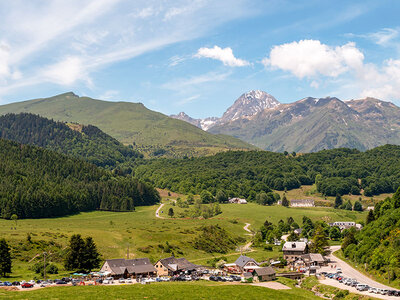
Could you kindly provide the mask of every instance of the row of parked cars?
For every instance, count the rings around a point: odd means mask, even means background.
[[[391,290],[378,288],[369,286],[369,285],[358,282],[356,279],[344,277],[342,273],[341,272],[333,273],[322,272],[321,274],[328,278],[334,279],[346,285],[354,287],[359,291],[367,291],[371,293],[386,295],[391,296],[395,296],[400,297],[400,291],[396,290]]]
[[[8,281],[3,281],[5,282],[0,281],[0,286],[18,286],[22,288],[31,288],[35,286],[45,287],[46,286],[50,285],[55,284],[59,285],[66,284],[69,282],[74,280],[75,279],[67,278],[62,278],[64,279],[46,280],[47,281],[40,280],[34,281],[36,280],[24,281],[26,280],[10,282]]]
[[[241,281],[241,277],[239,276],[234,275],[226,276],[215,276],[213,275],[209,277],[209,280],[213,281],[230,282],[237,281]]]

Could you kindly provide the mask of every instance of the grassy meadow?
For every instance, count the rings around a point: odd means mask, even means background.
[[[42,260],[43,251],[51,252],[47,261],[53,261],[60,269],[60,274],[51,277],[61,277],[63,272],[58,253],[64,251],[71,235],[78,233],[84,237],[89,236],[93,237],[104,259],[126,257],[128,245],[130,257],[149,257],[153,262],[173,254],[178,257],[185,257],[198,264],[204,264],[216,257],[224,257],[228,262],[232,262],[241,254],[237,251],[225,254],[203,252],[192,248],[192,242],[202,225],[218,224],[233,234],[242,236],[250,241],[251,237],[243,228],[246,223],[251,223],[250,229],[256,230],[267,219],[275,224],[281,219],[285,220],[291,215],[300,225],[303,215],[307,216],[314,220],[336,221],[343,220],[365,220],[366,212],[362,213],[328,208],[287,208],[280,206],[262,206],[251,203],[246,205],[234,204],[221,204],[222,214],[210,219],[186,219],[171,218],[167,216],[168,207],[173,207],[177,213],[181,208],[172,205],[172,200],[168,201],[163,193],[165,205],[159,215],[165,219],[155,218],[155,212],[158,206],[142,207],[137,207],[135,212],[112,212],[98,211],[83,213],[66,217],[42,219],[26,219],[15,221],[0,219],[0,233],[13,247],[19,249],[14,252],[12,280],[29,279],[40,276],[28,269],[34,264]],[[257,247],[250,255],[260,261],[270,258],[278,258],[281,254],[277,246],[271,252]],[[164,253],[164,247],[168,241],[170,252]],[[172,199],[182,195],[172,193],[168,199]],[[26,239],[29,232],[31,239],[31,243]]]
[[[17,292],[15,291],[4,291],[0,289],[0,298],[5,299],[87,299],[186,299],[274,299],[278,300],[289,299],[319,299],[312,292],[298,288],[294,288],[287,290],[273,290],[268,288],[241,284],[217,283],[200,281],[195,283],[186,282],[178,283],[156,283],[148,285],[135,284],[133,285],[108,286],[86,286],[64,287],[51,287],[37,290]]]

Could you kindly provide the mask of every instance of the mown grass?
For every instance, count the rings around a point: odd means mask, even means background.
[[[293,288],[289,290],[276,290],[244,284],[222,284],[205,282],[187,283],[174,283],[158,283],[147,285],[140,285],[140,284],[121,286],[92,286],[60,287],[54,287],[31,291],[15,292],[17,291],[0,291],[0,297],[4,299],[102,299],[230,299],[274,299],[278,300],[282,299],[319,299],[310,292],[297,288]]]
[[[155,211],[159,206],[143,207],[137,207],[135,212],[112,212],[96,211],[59,218],[18,220],[16,230],[14,221],[0,219],[0,234],[15,248],[23,249],[27,241],[27,233],[31,234],[32,241],[39,244],[28,251],[13,252],[13,279],[31,279],[36,275],[28,269],[37,262],[42,260],[41,254],[49,249],[40,246],[40,240],[54,243],[58,245],[60,250],[65,248],[71,235],[78,233],[84,237],[89,236],[93,237],[104,259],[119,258],[126,257],[128,245],[130,257],[148,257],[153,261],[173,255],[187,258],[198,264],[206,264],[215,257],[225,257],[228,262],[234,261],[241,254],[235,251],[226,254],[214,253],[208,253],[192,248],[192,241],[203,225],[218,224],[233,234],[243,236],[248,240],[252,239],[243,229],[246,222],[253,224],[249,227],[255,230],[261,226],[266,219],[276,223],[281,219],[285,220],[291,215],[299,225],[304,214],[314,220],[323,219],[328,221],[351,220],[365,219],[365,213],[361,213],[323,208],[313,208],[305,209],[276,206],[268,207],[250,203],[246,205],[228,204],[221,205],[223,213],[213,218],[205,220],[193,219],[172,219],[168,217],[161,219],[155,217]],[[250,255],[259,261],[263,261],[272,258],[278,258],[281,254],[277,246],[271,251],[267,251],[261,248],[256,248]],[[158,245],[166,245],[167,241],[172,251],[167,253]],[[54,261],[57,255],[50,255],[47,261]],[[162,216],[167,214],[168,204],[163,210]],[[37,258],[29,262],[34,256],[40,254]],[[61,277],[61,273],[52,277]],[[61,272],[62,265],[58,264]],[[179,209],[175,205],[173,209]]]

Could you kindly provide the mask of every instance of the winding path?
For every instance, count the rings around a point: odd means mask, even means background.
[[[251,246],[253,242],[251,241],[249,242],[243,246],[241,248],[242,251],[249,252],[254,251],[251,248]],[[255,234],[248,228],[252,225],[249,223],[245,223],[245,226],[242,228],[247,232],[249,232],[248,236],[249,235],[253,236]]]
[[[162,208],[164,205],[164,203],[161,203],[159,207],[156,211],[155,214],[156,218],[165,219],[164,217],[161,217],[159,213]]]

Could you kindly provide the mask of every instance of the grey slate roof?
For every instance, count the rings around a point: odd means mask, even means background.
[[[137,259],[116,259],[106,260],[112,272],[113,273],[117,275],[121,275],[125,273],[125,269],[129,274],[138,273],[140,272],[134,270],[152,270],[143,272],[145,273],[149,272],[153,272],[157,271],[155,269],[148,258],[139,258]]]
[[[169,257],[170,258],[165,258],[158,261],[162,263],[162,264],[170,270],[173,271],[178,271],[193,270],[197,268],[198,266],[190,262],[185,258],[181,258]]]
[[[255,273],[259,276],[268,275],[272,275],[276,273],[274,269],[271,267],[261,267],[263,268],[258,268],[254,269],[254,273]]]
[[[249,262],[251,261],[255,263],[258,267],[259,264],[252,258],[242,255],[235,261],[235,263],[236,265],[242,268]]]

